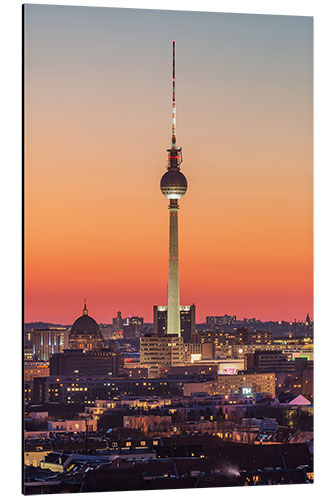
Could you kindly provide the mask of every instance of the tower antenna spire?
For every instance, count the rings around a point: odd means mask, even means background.
[[[173,53],[172,84],[172,136],[171,147],[174,148],[176,147],[176,83],[175,62],[175,40],[173,40]]]

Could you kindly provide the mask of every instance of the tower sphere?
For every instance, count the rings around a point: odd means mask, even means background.
[[[162,177],[160,183],[160,187],[163,194],[166,198],[172,200],[172,199],[177,200],[182,198],[185,194],[187,190],[187,181],[185,175],[177,169],[169,169]]]

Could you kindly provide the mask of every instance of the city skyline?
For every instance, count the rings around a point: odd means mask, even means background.
[[[191,194],[182,204],[180,252],[181,303],[196,304],[199,323],[207,315],[228,314],[274,320],[304,318],[308,312],[313,316],[312,293],[312,18],[154,11],[28,6],[26,38],[26,250],[26,321],[44,321],[70,323],[82,306],[82,297],[87,297],[93,316],[100,322],[108,322],[111,315],[120,310],[126,315],[135,312],[151,320],[153,305],[166,303],[167,275],[167,221],[163,196],[159,193],[158,184],[165,167],[165,151],[168,146],[170,123],[170,42],[177,39],[178,75],[178,136],[184,150],[184,168],[190,179],[189,190]],[[171,30],[167,18],[172,15],[175,21]],[[117,24],[128,27],[126,34],[117,28]]]
[[[294,325],[296,320],[296,325],[305,324],[309,315],[311,322],[313,322],[313,317],[306,312],[306,317],[287,319],[282,318],[273,320],[274,319],[263,319],[259,317],[250,316],[246,317],[234,315],[234,314],[222,311],[223,312],[216,312],[215,314],[203,315],[201,319],[196,321],[196,324],[207,324],[207,318],[213,317],[220,318],[227,317],[231,318],[236,317],[235,321],[242,323],[246,320],[253,320],[264,323],[270,322],[275,323],[287,323],[290,325]],[[153,318],[147,320],[140,311],[135,310],[128,313],[118,310],[111,311],[108,315],[107,321],[99,321],[99,318],[95,316],[94,311],[91,311],[89,306],[89,315],[95,319],[98,324],[105,325],[112,325],[112,321],[116,318],[119,311],[123,320],[130,318],[143,318],[145,324],[153,325]],[[73,322],[82,311],[82,304],[78,311],[74,312],[73,316],[69,322],[60,322],[41,320],[26,321],[25,324],[41,323],[53,325],[67,326],[71,326]]]

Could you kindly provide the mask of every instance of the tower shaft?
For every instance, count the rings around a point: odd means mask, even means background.
[[[177,200],[170,200],[169,211],[169,263],[168,286],[168,299],[167,322],[167,334],[176,334],[181,337],[180,320],[180,308],[179,285],[179,265],[178,242],[178,214],[179,206]]]

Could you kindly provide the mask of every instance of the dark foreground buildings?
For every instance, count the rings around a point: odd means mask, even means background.
[[[61,353],[57,353],[50,358],[50,375],[60,376],[64,375],[103,376],[119,377],[122,373],[123,365],[123,356],[120,354],[107,349],[101,349],[98,351],[84,351],[81,349],[68,349]]]

